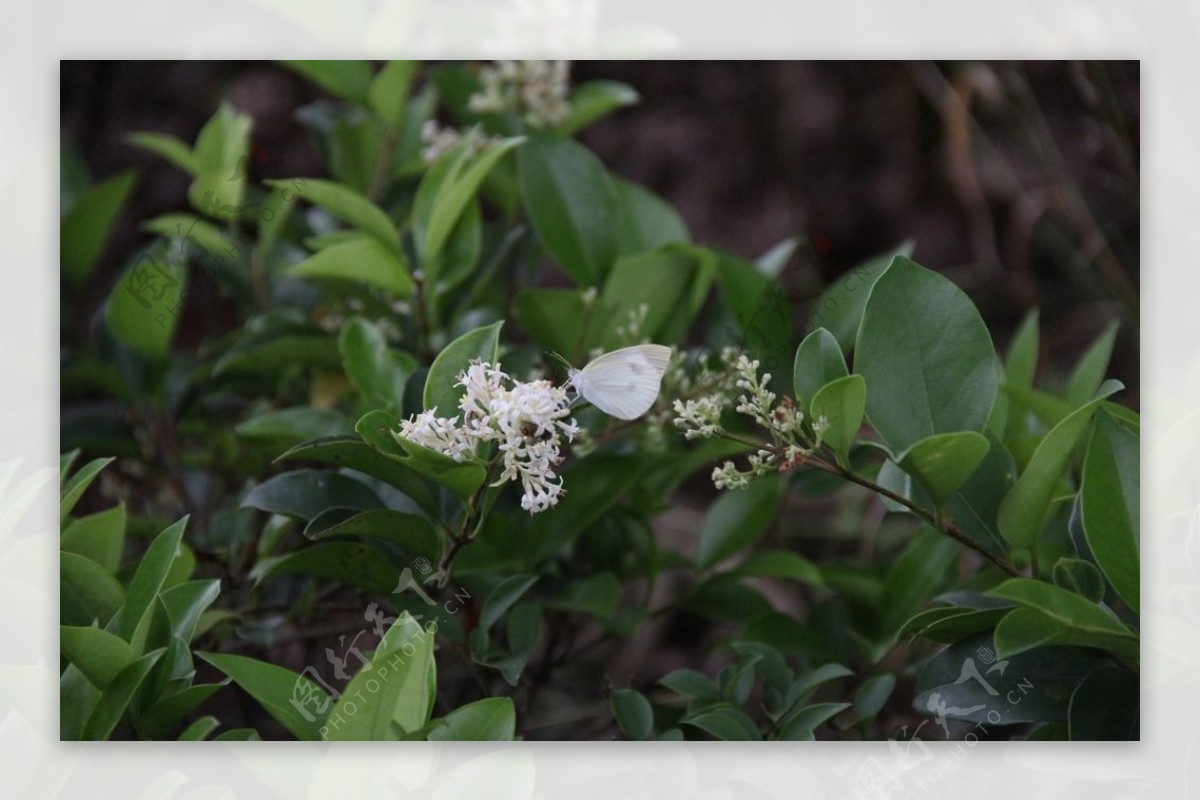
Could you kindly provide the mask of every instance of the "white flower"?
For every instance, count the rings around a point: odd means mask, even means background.
[[[442,453],[459,462],[472,453],[475,443],[465,430],[458,428],[456,419],[436,417],[436,408],[422,412],[407,420],[401,421],[401,427],[398,436],[423,447]]]
[[[712,479],[717,489],[742,489],[748,486],[749,482],[748,476],[738,471],[732,461],[725,461],[723,465],[713,469]]]
[[[570,113],[569,90],[569,61],[498,61],[483,68],[480,73],[481,90],[470,96],[468,103],[470,109],[478,113],[511,111],[520,115],[532,128],[552,127],[564,121]]]

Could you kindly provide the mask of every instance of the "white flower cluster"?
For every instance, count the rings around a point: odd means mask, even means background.
[[[768,389],[771,374],[758,375],[759,363],[731,349],[727,349],[721,354],[725,371],[706,374],[700,384],[714,388],[696,397],[674,400],[675,422],[688,440],[726,435],[720,420],[731,404],[735,411],[749,417],[770,436],[770,449],[761,448],[747,457],[749,469],[741,472],[732,461],[726,461],[712,472],[712,478],[717,489],[740,489],[748,485],[750,478],[778,470],[789,470],[803,462],[804,458],[819,444],[820,432],[829,425],[823,418],[812,424],[818,441],[812,443],[804,427],[805,414],[791,398],[785,396],[776,403],[776,394]]]
[[[425,164],[431,164],[443,154],[465,139],[468,143],[468,155],[473,156],[482,152],[498,139],[483,134],[476,128],[465,133],[452,126],[442,126],[435,120],[429,119],[422,125],[421,138],[424,146],[420,154]]]
[[[524,382],[513,379],[497,367],[475,359],[460,375],[456,385],[465,388],[459,404],[462,419],[436,417],[436,407],[402,422],[398,437],[442,453],[460,462],[474,455],[479,444],[496,442],[501,456],[501,474],[493,486],[519,479],[523,490],[521,506],[532,514],[555,506],[564,490],[555,469],[562,460],[560,449],[564,439],[569,443],[581,432],[573,419],[569,420],[570,401],[566,390],[546,380]]]
[[[511,111],[518,114],[533,128],[547,128],[563,122],[570,113],[569,90],[569,61],[497,61],[481,70],[482,89],[469,98],[469,109],[481,113]]]

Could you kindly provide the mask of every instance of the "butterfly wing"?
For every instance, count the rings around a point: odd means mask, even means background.
[[[575,377],[575,386],[584,398],[609,415],[624,420],[632,420],[646,413],[656,400],[660,390],[662,377],[669,363],[671,348],[660,345],[649,344],[624,348],[602,355],[586,365]]]

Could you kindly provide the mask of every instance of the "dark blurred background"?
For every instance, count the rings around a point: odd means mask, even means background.
[[[649,186],[679,208],[697,241],[753,258],[790,236],[801,242],[782,280],[796,308],[797,338],[806,307],[822,287],[863,260],[911,239],[916,260],[953,278],[979,305],[1002,353],[1015,326],[1030,308],[1042,308],[1042,366],[1064,373],[1111,319],[1123,320],[1111,374],[1127,383],[1126,404],[1138,406],[1140,75],[1138,62],[576,62],[572,79],[610,78],[631,84],[643,102],[591,127],[581,137],[613,171]],[[323,95],[317,86],[275,64],[256,62],[63,62],[61,120],[64,139],[77,147],[96,177],[135,166],[142,176],[84,299],[83,309],[99,306],[116,277],[120,255],[143,237],[135,221],[186,208],[187,177],[166,162],[124,143],[125,134],[142,129],[172,133],[190,143],[223,98],[254,118],[253,142],[271,157],[253,165],[252,179],[323,175],[323,162],[294,112]],[[86,337],[87,321],[66,328]]]

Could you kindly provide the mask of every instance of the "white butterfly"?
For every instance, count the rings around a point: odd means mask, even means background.
[[[621,349],[604,354],[591,361],[581,370],[571,369],[568,381],[582,397],[610,416],[625,420],[632,420],[646,413],[658,397],[662,379],[672,352],[670,347],[654,344],[646,344]]]

